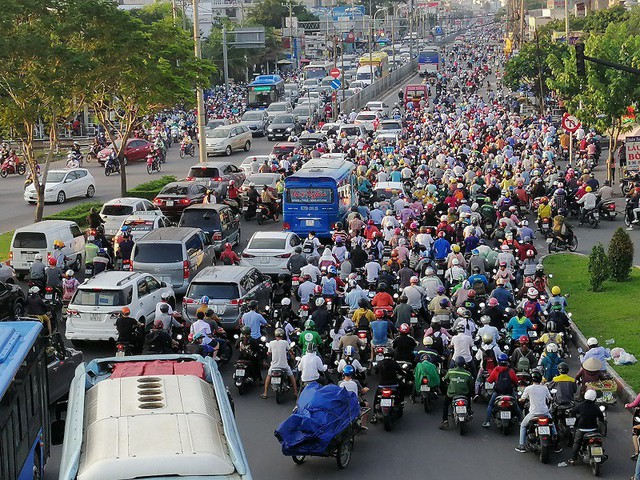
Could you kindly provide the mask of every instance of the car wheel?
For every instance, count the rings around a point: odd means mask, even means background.
[[[232,149],[230,145],[226,147],[225,154],[226,156],[230,156],[232,153]]]
[[[95,194],[95,187],[92,185],[90,185],[87,190],[86,195],[87,198],[92,198]]]
[[[13,315],[17,318],[22,317],[24,314],[24,306],[21,301],[16,301],[14,305],[13,311]]]
[[[249,152],[251,148],[251,143],[250,141],[246,141],[244,147],[245,152]]]
[[[65,202],[66,198],[64,191],[60,191],[57,196],[57,203],[61,204]]]

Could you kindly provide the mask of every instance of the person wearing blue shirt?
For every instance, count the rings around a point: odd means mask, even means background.
[[[261,314],[257,312],[258,304],[257,300],[250,303],[250,311],[244,313],[241,319],[242,325],[247,326],[251,328],[251,337],[258,340],[261,336],[261,327],[267,325],[267,322]]]
[[[438,235],[439,238],[434,242],[433,246],[434,258],[437,260],[444,259],[448,256],[451,251],[451,247],[450,243],[444,236],[444,232],[440,232]]]
[[[500,282],[496,288],[492,291],[491,297],[495,298],[498,302],[501,309],[504,310],[514,303],[514,298],[512,292],[505,288],[503,279],[499,279],[496,281]]]
[[[528,337],[528,331],[534,329],[533,324],[528,318],[524,316],[524,310],[520,305],[516,310],[516,315],[512,317],[508,323],[506,328],[510,333],[512,340],[516,341],[522,336]]]
[[[484,283],[485,287],[488,285],[488,280],[486,276],[482,274],[479,273],[471,275],[468,279],[468,281],[471,286],[475,284],[473,283],[480,282]]]
[[[334,298],[336,296],[336,292],[337,286],[336,281],[332,272],[329,272],[327,276],[323,278],[321,282],[322,290],[322,296]],[[336,269],[333,265],[331,268]]]
[[[373,221],[376,226],[380,226],[384,215],[383,211],[379,208],[379,206],[376,202],[374,205],[374,209],[370,211],[370,219],[373,220]]]
[[[354,280],[349,280],[350,289],[345,296],[345,302],[349,307],[349,311],[356,311],[359,307],[359,303],[360,299],[368,300],[368,292],[361,288]]]
[[[606,371],[607,359],[611,358],[610,351],[603,347],[599,346],[598,340],[594,337],[590,337],[587,342],[589,349],[584,355],[582,359],[582,363],[589,358],[595,358],[599,360],[602,364],[601,371]]]
[[[392,182],[401,182],[402,180],[401,172],[399,170],[395,170],[391,172],[390,178]]]

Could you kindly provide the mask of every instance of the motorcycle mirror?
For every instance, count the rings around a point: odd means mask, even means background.
[[[295,361],[298,362],[299,362],[301,358],[298,356],[296,358],[295,356]]]
[[[240,338],[239,337],[238,333],[237,335],[236,333],[233,338],[236,339]]]
[[[553,388],[555,389],[551,389],[550,392],[553,396],[554,395],[557,393],[557,389]]]
[[[604,411],[605,413],[606,409],[604,405],[600,405],[599,408],[603,413]]]

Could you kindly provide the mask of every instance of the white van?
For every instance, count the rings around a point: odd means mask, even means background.
[[[54,250],[53,242],[60,239],[65,245],[63,251],[67,258],[66,266],[78,271],[84,265],[85,251],[85,239],[83,233],[75,222],[63,220],[47,220],[20,228],[15,231],[13,236],[9,255],[11,264],[20,279],[24,278],[29,272],[32,263],[36,254],[41,254],[45,262],[48,255],[52,254]]]
[[[375,79],[372,80],[372,71],[374,78],[375,76],[375,68],[372,69],[368,64],[367,66],[362,66],[357,69],[356,80],[362,82],[366,86],[371,85]]]

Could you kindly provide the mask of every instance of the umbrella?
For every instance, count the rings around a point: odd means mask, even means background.
[[[603,366],[602,362],[598,359],[594,357],[589,357],[582,363],[582,367],[586,370],[591,371],[596,371],[601,370]]]

